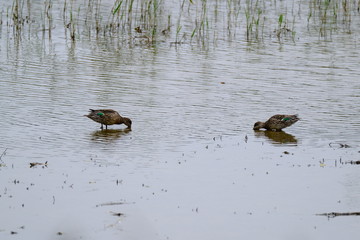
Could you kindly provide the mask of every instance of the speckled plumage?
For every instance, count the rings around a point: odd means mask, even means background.
[[[103,124],[104,126],[105,124],[106,130],[108,125],[119,124],[124,124],[129,128],[131,128],[132,121],[128,118],[120,116],[120,115],[117,111],[110,109],[100,109],[96,110],[90,109],[90,113],[87,115],[83,115],[91,119],[96,122],[101,123],[101,129],[103,129]]]
[[[254,125],[253,129],[256,130],[263,128],[268,129],[266,130],[280,131],[284,128],[288,127],[297,122],[300,118],[298,118],[298,115],[289,115],[277,114],[268,119],[266,122],[256,122]]]

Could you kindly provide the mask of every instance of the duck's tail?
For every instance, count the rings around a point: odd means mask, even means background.
[[[91,116],[89,115],[95,111],[93,109],[89,109],[90,113],[86,115],[82,115],[84,116],[89,117]]]

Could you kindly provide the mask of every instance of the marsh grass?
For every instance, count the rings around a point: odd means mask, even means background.
[[[266,11],[266,6],[264,1],[260,1],[258,0],[256,1],[246,0],[245,10],[246,24],[246,40],[249,41],[262,41],[264,37],[264,29],[266,18],[264,14]]]
[[[290,26],[289,21],[286,16],[286,14],[280,14],[278,20],[278,26],[276,30],[274,31],[276,36],[279,41],[282,41],[284,37],[285,38],[291,36],[292,40],[295,40],[295,36],[294,25],[295,19],[293,20],[292,25],[293,27]]]
[[[42,16],[43,20],[42,30],[44,35],[46,31],[48,32],[48,36],[50,40],[51,39],[53,24],[52,5],[53,7],[52,0],[46,0],[44,3],[44,11]]]
[[[232,41],[243,40],[248,42],[263,43],[275,37],[282,42],[290,40],[295,43],[298,34],[317,34],[322,38],[326,39],[336,33],[342,33],[351,34],[356,28],[353,23],[359,22],[360,0],[311,0],[307,2],[300,1],[256,0],[228,0],[224,1],[216,0],[182,0],[178,2],[161,0],[117,0],[113,1],[99,0],[84,0],[80,1],[66,0],[61,4],[52,0],[43,0],[42,12],[38,14],[33,6],[35,4],[30,0],[14,0],[8,5],[0,5],[2,7],[0,23],[6,22],[6,26],[12,29],[12,35],[17,39],[21,39],[26,28],[29,38],[35,30],[37,25],[42,31],[44,36],[47,35],[50,40],[56,27],[59,32],[59,25],[54,22],[59,12],[62,16],[64,36],[73,42],[82,40],[84,38],[102,40],[112,39],[117,41],[119,45],[132,47],[141,45],[154,46],[163,42],[178,46],[185,44],[197,46],[207,50],[210,46],[217,46],[219,41]],[[307,26],[307,32],[303,31],[303,25]],[[2,16],[5,11],[7,16]]]
[[[230,39],[236,38],[237,32],[237,30],[239,26],[240,18],[239,18],[241,11],[241,2],[239,1],[235,1],[227,0],[227,5],[226,3],[227,9],[227,21],[226,28],[227,34]],[[215,12],[215,14],[217,20],[219,13],[219,9],[218,11],[219,6],[217,5]]]
[[[356,17],[359,21],[360,4],[359,0],[354,1],[348,0],[339,0],[335,1],[327,0],[315,1],[317,0],[313,0],[309,2],[309,8],[307,20],[308,24],[308,28],[316,29],[319,34],[319,36],[325,39],[329,39],[335,33],[340,31],[344,33],[351,34],[353,30],[353,18]]]
[[[19,33],[21,32],[24,21],[24,19],[22,16],[22,10],[23,6],[19,0],[15,0],[13,3],[11,11],[11,17],[13,25],[14,35],[19,36],[20,36]]]
[[[209,25],[208,12],[209,10],[208,5],[208,1],[206,0],[201,0],[196,6],[195,16],[194,23],[194,27],[192,31],[191,36],[190,43],[194,43],[192,42],[194,41],[199,45],[203,47],[207,46],[207,44],[210,40],[209,31]]]

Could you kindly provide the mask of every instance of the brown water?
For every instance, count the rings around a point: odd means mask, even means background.
[[[7,26],[5,13],[8,6],[3,5],[0,45],[0,101],[2,111],[0,153],[6,151],[0,161],[0,239],[7,239],[291,239],[357,239],[360,220],[356,217],[341,217],[330,219],[315,214],[334,212],[360,212],[360,192],[358,167],[347,162],[359,160],[360,95],[358,38],[359,14],[353,12],[351,26],[338,24],[335,30],[328,31],[326,36],[319,36],[315,22],[309,27],[306,20],[306,4],[289,1],[283,1],[303,9],[296,21],[296,38],[286,37],[280,40],[271,35],[272,29],[265,31],[264,41],[248,43],[242,33],[232,40],[224,39],[210,40],[206,48],[186,42],[175,47],[172,43],[174,36],[153,45],[120,46],[113,38],[79,37],[74,44],[65,33],[61,16],[61,3],[53,3],[54,24],[51,37],[33,29],[40,27],[35,23],[24,32],[20,40],[14,36],[12,27]],[[110,126],[108,131],[101,131],[98,124],[84,117],[89,108],[112,108],[133,120],[133,131],[126,131],[123,126]],[[276,113],[299,114],[301,120],[282,133],[254,132],[251,127],[257,120],[264,120]],[[33,3],[34,9],[42,9],[43,3]],[[226,16],[225,6],[219,9],[220,16]],[[218,36],[225,36],[224,28],[219,27]],[[184,28],[193,22],[184,18]],[[30,163],[48,163],[30,168]],[[41,16],[41,10],[33,12],[35,18]],[[278,4],[279,9],[285,8],[286,3]],[[103,10],[112,4],[105,1]]]

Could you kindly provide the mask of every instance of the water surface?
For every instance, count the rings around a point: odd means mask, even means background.
[[[350,33],[344,33],[341,25],[324,37],[316,33],[316,24],[309,28],[306,19],[307,5],[294,4],[306,13],[296,20],[296,40],[288,36],[279,40],[267,31],[261,41],[246,41],[245,35],[241,34],[231,41],[220,38],[204,47],[187,42],[174,46],[174,29],[170,38],[152,45],[120,46],[115,38],[80,37],[74,42],[65,34],[61,14],[61,4],[53,2],[54,21],[51,37],[33,29],[41,27],[36,21],[20,40],[15,37],[2,14],[0,47],[1,63],[0,98],[2,117],[0,152],[7,152],[1,157],[0,178],[0,239],[97,239],[235,239],[242,238],[295,239],[337,239],[341,237],[355,239],[359,222],[358,217],[339,217],[332,219],[315,214],[333,212],[356,212],[360,210],[357,166],[346,163],[359,160],[359,143],[358,130],[360,126],[358,48],[358,15],[354,14]],[[132,119],[134,128],[129,132],[122,126],[110,126],[108,131],[100,131],[100,125],[83,116],[91,108],[111,108]],[[301,120],[282,133],[252,131],[253,123],[279,113],[300,115]],[[194,23],[184,15],[184,28]],[[224,5],[218,12],[226,17],[226,9]],[[105,2],[102,8],[105,12],[112,3]],[[34,3],[33,8],[43,9],[42,3]],[[33,11],[34,19],[40,18],[40,11]],[[30,163],[43,163],[48,163],[30,168]],[[179,5],[174,3],[174,12]],[[220,36],[227,35],[218,30]]]

